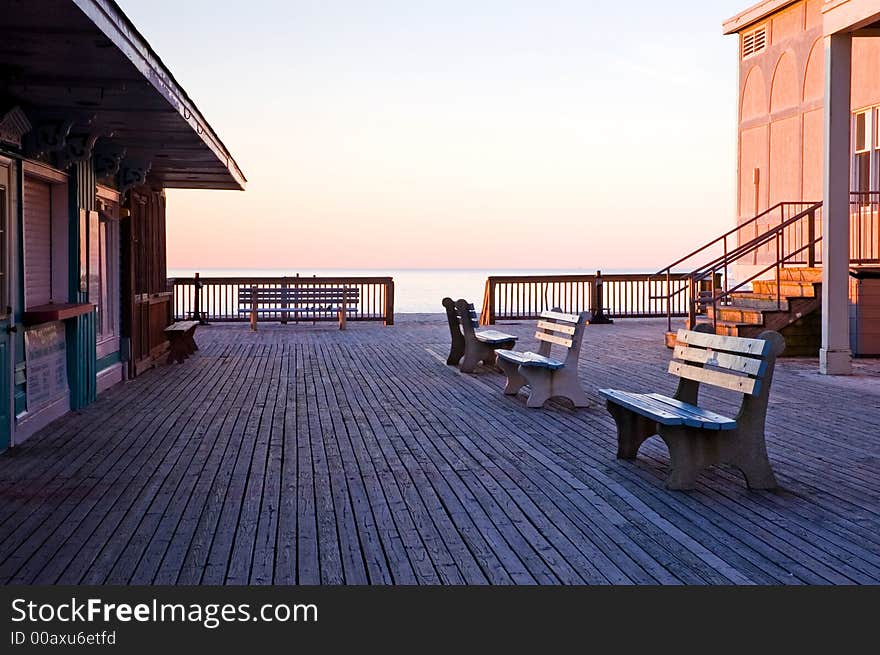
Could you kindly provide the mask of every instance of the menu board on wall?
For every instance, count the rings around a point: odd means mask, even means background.
[[[28,329],[25,333],[26,381],[27,411],[32,411],[52,401],[67,392],[68,388],[66,365],[66,345],[64,324],[60,322],[55,322]]]

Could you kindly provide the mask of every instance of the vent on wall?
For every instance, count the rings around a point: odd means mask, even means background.
[[[742,34],[742,58],[744,59],[763,51],[767,45],[767,31],[766,26]]]

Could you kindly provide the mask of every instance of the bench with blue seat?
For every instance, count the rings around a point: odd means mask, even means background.
[[[348,314],[357,313],[360,296],[358,287],[347,287],[295,286],[293,287],[242,287],[238,289],[239,313],[250,314],[250,328],[256,332],[258,319],[263,316],[280,319],[284,323],[290,314],[295,314],[299,318],[306,320],[326,320],[332,316],[338,319],[340,329],[345,329]]]
[[[451,346],[447,364],[459,366],[462,372],[473,373],[480,362],[488,366],[494,365],[496,361],[495,351],[500,348],[513,348],[518,337],[493,329],[480,329],[479,322],[474,305],[463,299],[454,302],[448,297],[441,302],[446,310],[451,337]]]
[[[671,468],[667,483],[670,489],[692,489],[701,470],[724,462],[737,468],[744,474],[748,487],[754,489],[776,488],[776,480],[767,455],[764,430],[771,383],[776,359],[784,350],[784,338],[776,332],[766,331],[754,339],[717,335],[710,332],[711,326],[701,326],[701,330],[678,332],[674,353],[667,371],[679,378],[678,390],[672,397],[656,393],[637,393],[608,389],[599,390],[616,424],[618,435],[618,459],[635,459],[642,442],[654,435],[660,435],[669,449]],[[700,407],[698,400],[701,383],[742,394],[740,409],[734,418]]]
[[[527,406],[533,408],[542,407],[546,401],[553,397],[564,397],[572,401],[576,407],[586,407],[589,403],[587,397],[580,384],[577,368],[583,335],[591,316],[588,311],[576,315],[564,313],[558,308],[540,314],[535,338],[541,343],[537,352],[502,349],[496,351],[498,365],[508,378],[504,391],[505,395],[516,395],[522,387],[528,385],[530,389]],[[565,354],[561,358],[553,357],[553,347],[561,347]]]

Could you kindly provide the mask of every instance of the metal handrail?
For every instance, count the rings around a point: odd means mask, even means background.
[[[698,276],[702,273],[702,280],[712,271],[721,266],[726,260],[729,265],[767,243],[778,233],[814,213],[822,207],[822,203],[815,203],[806,209],[770,229],[746,243],[742,244],[726,256],[721,256],[689,273],[686,277]]]
[[[723,297],[727,298],[730,294],[727,271],[730,266],[775,239],[779,239],[785,230],[807,217],[815,217],[815,213],[821,209],[822,202],[780,202],[769,209],[728,231],[665,268],[658,271],[657,276],[665,275],[668,295],[656,297],[666,299],[669,308],[673,298],[685,290],[690,292],[689,320],[692,324],[695,320],[697,306],[705,303],[697,291],[697,284],[711,277],[713,302],[716,295],[716,273],[723,272]],[[728,251],[727,239],[744,228],[773,212],[793,206],[805,207],[799,212],[743,244]],[[673,274],[672,268],[723,242],[723,253],[697,267],[688,273]],[[672,291],[671,283],[674,275],[677,280],[688,280],[688,286]],[[777,260],[788,261],[792,255],[782,256],[781,244],[777,243]],[[797,254],[819,242],[811,236],[810,244],[797,250]],[[668,330],[671,330],[672,316],[668,310],[667,315]],[[815,258],[811,252],[811,262]]]
[[[737,232],[755,223],[760,219],[785,206],[818,204],[822,203],[815,203],[795,201],[788,201],[784,202],[780,202],[766,210],[749,219],[716,238],[710,241],[669,265],[659,270],[655,275],[659,276],[672,271],[675,267],[691,258],[708,249]]]

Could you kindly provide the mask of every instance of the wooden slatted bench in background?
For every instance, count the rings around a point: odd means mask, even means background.
[[[572,401],[576,407],[586,407],[589,403],[579,381],[577,367],[584,331],[591,317],[590,311],[578,315],[566,314],[557,308],[551,311],[541,313],[535,336],[541,343],[537,353],[508,350],[497,350],[498,365],[507,376],[507,383],[503,393],[515,396],[523,386],[528,385],[530,390],[527,406],[533,408],[541,407],[551,397],[564,397]],[[553,346],[561,346],[565,351],[565,356],[562,360],[551,357]]]
[[[670,454],[671,470],[667,483],[670,489],[692,489],[700,471],[712,465],[723,463],[731,464],[743,473],[750,489],[769,489],[777,487],[766,449],[764,430],[770,389],[776,358],[785,350],[784,338],[776,332],[766,331],[754,339],[715,335],[702,330],[696,331],[679,330],[669,372],[680,378],[678,388],[673,398],[654,393],[643,394],[607,389],[600,390],[617,425],[618,435],[618,459],[635,459],[640,446],[649,437],[658,434],[666,443]],[[700,384],[706,384],[743,394],[740,410],[734,419],[697,406]]]
[[[198,350],[194,337],[195,330],[199,325],[199,321],[180,321],[168,326],[163,330],[169,339],[169,354],[167,360],[168,365],[174,362],[182,363],[185,359]]]
[[[283,316],[286,320],[287,314],[296,314],[305,319],[337,315],[340,330],[345,329],[348,314],[357,312],[360,299],[358,288],[341,287],[243,287],[239,289],[239,313],[250,313],[250,326],[255,332],[260,315]]]
[[[451,336],[451,346],[447,364],[458,365],[462,372],[473,373],[480,362],[490,366],[496,363],[495,350],[500,349],[509,349],[515,345],[517,337],[497,330],[479,330],[479,321],[473,304],[461,299],[454,303],[449,297],[443,299],[442,303],[446,310]]]

